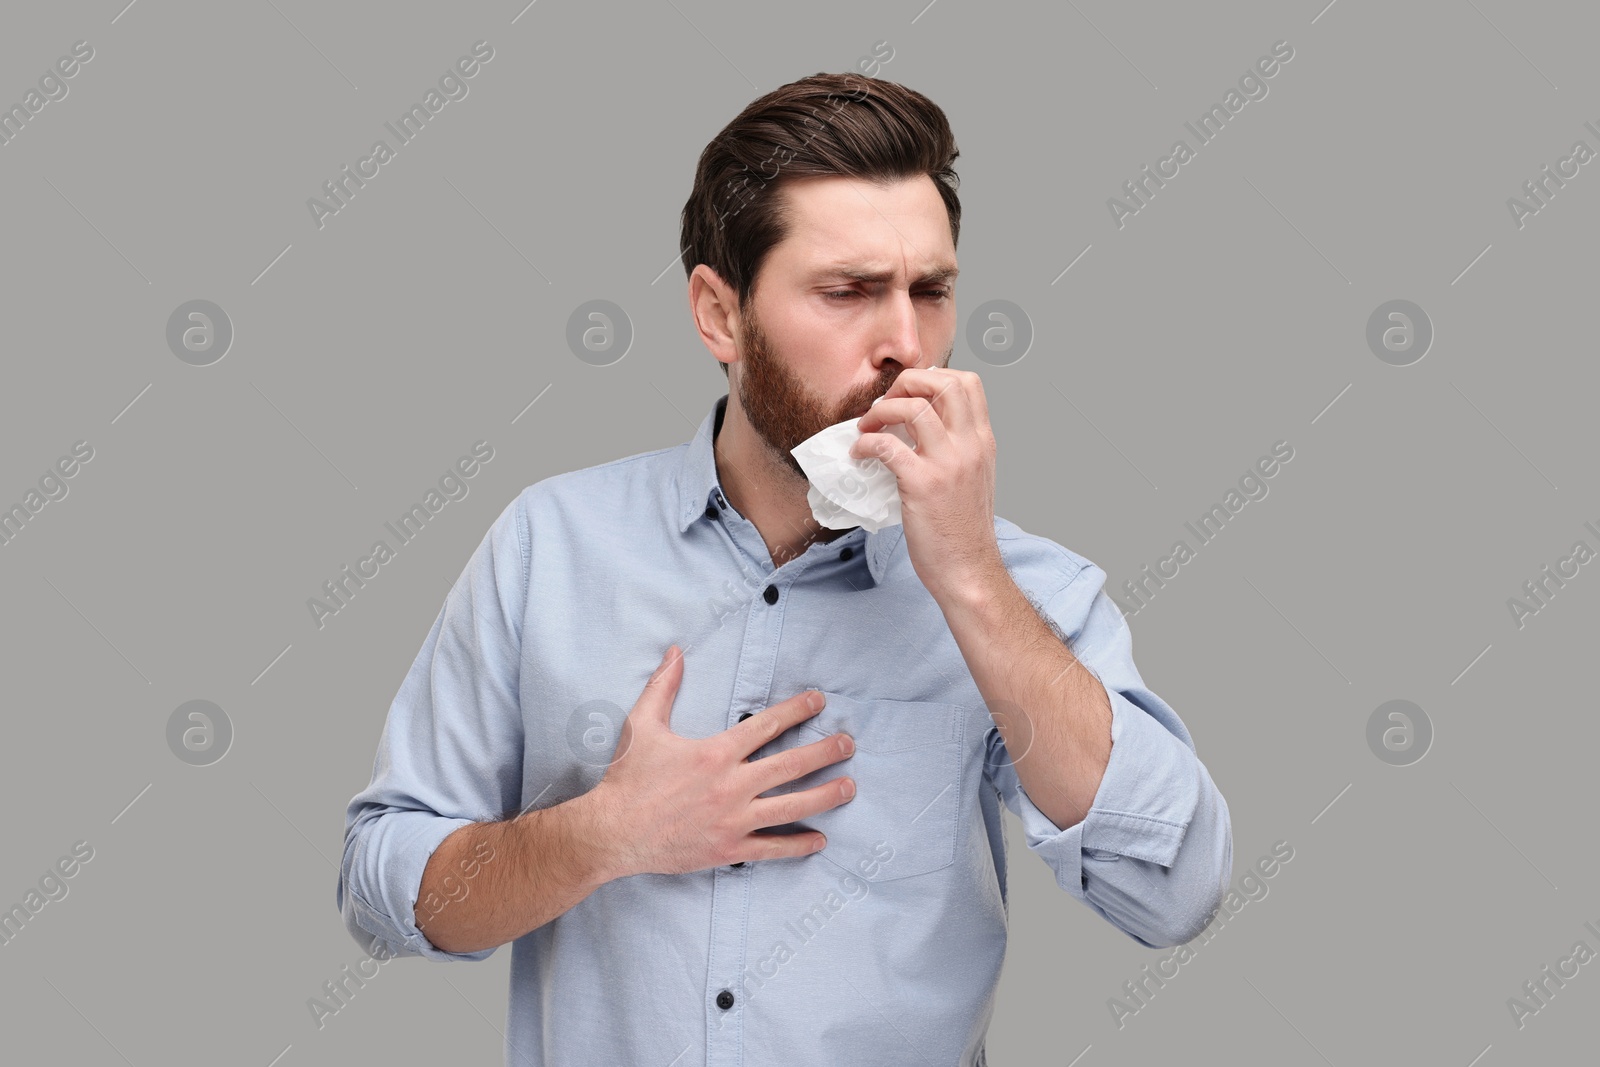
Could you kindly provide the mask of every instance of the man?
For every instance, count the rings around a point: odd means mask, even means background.
[[[456,583],[390,709],[370,785],[350,802],[338,898],[349,932],[374,953],[477,961],[513,943],[506,1061],[519,1064],[980,1064],[1008,929],[1002,804],[1021,817],[1029,848],[1052,866],[1060,887],[1147,947],[1191,939],[1212,917],[1232,871],[1229,812],[1174,711],[1145,686],[1131,659],[1130,633],[1093,562],[994,515],[995,442],[978,376],[948,367],[957,328],[955,145],[941,109],[895,83],[817,74],[757,99],[704,150],[682,222],[690,306],[700,337],[730,382],[688,443],[549,478],[526,488],[495,522]],[[860,416],[859,457],[877,456],[897,477],[904,521],[874,532],[822,528],[809,513],[806,479],[789,450],[819,429]],[[911,432],[914,450],[885,429],[894,423]]]

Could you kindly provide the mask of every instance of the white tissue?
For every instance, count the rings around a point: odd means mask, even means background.
[[[848,529],[859,525],[871,533],[902,521],[901,504],[896,476],[876,456],[858,460],[848,453],[861,434],[853,417],[824,429],[790,450],[810,481],[807,498],[815,520],[828,529]],[[915,442],[902,422],[886,425],[881,432],[892,433],[914,449]]]

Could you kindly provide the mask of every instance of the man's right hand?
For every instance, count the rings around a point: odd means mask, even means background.
[[[707,739],[678,737],[670,728],[670,715],[684,670],[682,651],[673,645],[621,726],[616,757],[588,798],[596,808],[595,829],[608,839],[601,846],[612,854],[611,877],[643,873],[679,874],[743,861],[802,856],[818,851],[826,843],[822,833],[760,834],[757,829],[798,821],[839,806],[854,795],[855,781],[843,776],[803,791],[767,798],[759,795],[852,755],[854,741],[844,732],[752,762],[749,755],[822,709],[824,696],[814,690],[799,693]]]

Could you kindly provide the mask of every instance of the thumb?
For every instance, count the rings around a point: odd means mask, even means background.
[[[666,726],[670,720],[670,713],[683,672],[683,652],[674,644],[669,647],[657,669],[650,677],[635,707],[635,712]]]

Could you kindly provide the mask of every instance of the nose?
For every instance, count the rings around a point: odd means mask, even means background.
[[[910,291],[892,290],[879,303],[879,337],[874,349],[874,368],[881,368],[884,363],[892,360],[906,367],[918,367],[921,361],[922,350],[917,309]]]

